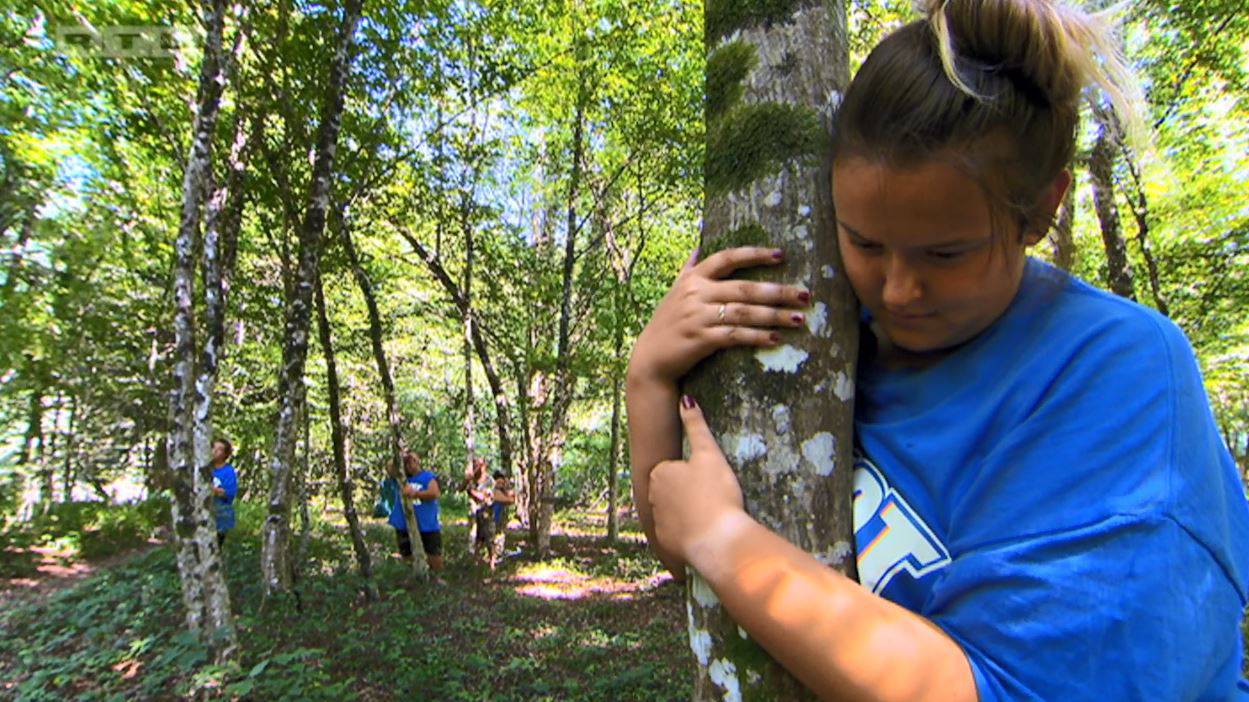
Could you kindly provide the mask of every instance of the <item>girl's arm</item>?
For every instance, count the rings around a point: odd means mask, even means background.
[[[439,499],[441,492],[437,479],[435,478],[428,483],[425,490],[418,490],[413,492],[412,496],[418,499],[425,500]]]
[[[835,700],[975,702],[977,695],[972,669],[961,647],[932,622],[878,596],[827,567],[749,517],[743,510],[739,485],[705,423],[700,409],[689,398],[683,398],[679,412],[691,445],[690,461],[668,461],[656,466],[650,477],[649,493],[658,541],[680,566],[688,563],[706,580],[736,622],[821,699]]]
[[[636,342],[626,376],[626,395],[634,504],[650,544],[662,562],[679,579],[684,578],[684,569],[656,538],[650,508],[650,471],[657,463],[681,457],[681,422],[676,411],[679,381],[698,362],[720,349],[741,346],[770,347],[781,340],[776,328],[798,328],[805,318],[793,308],[809,305],[809,293],[800,289],[772,283],[723,280],[739,269],[776,264],[783,260],[782,252],[776,249],[743,247],[722,251],[697,264],[695,251]]]

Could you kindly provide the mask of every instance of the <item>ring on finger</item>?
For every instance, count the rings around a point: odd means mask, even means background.
[[[717,323],[723,323],[725,319],[726,315],[726,304],[720,304],[717,313]]]

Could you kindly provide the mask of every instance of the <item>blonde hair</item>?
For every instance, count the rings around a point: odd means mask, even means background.
[[[1137,143],[1147,140],[1144,114],[1144,95],[1134,74],[1123,55],[1115,35],[1116,17],[1126,7],[1123,2],[1104,10],[1090,13],[1052,0],[914,0],[914,9],[926,17],[935,40],[946,76],[959,90],[979,100],[987,99],[964,81],[957,67],[959,54],[997,57],[1001,62],[1020,66],[1052,101],[1076,101],[1085,87],[1095,87],[1104,93],[1129,138]]]
[[[834,160],[853,156],[905,165],[936,159],[951,159],[981,183],[998,212],[1005,213],[1025,231],[1049,229],[1053,213],[1040,205],[1042,193],[1072,161],[1083,89],[1095,85],[1105,93],[1128,137],[1143,144],[1142,93],[1115,44],[1109,12],[1094,14],[1050,0],[916,0],[916,6],[926,17],[893,31],[874,48],[848,88],[836,116],[833,144]]]

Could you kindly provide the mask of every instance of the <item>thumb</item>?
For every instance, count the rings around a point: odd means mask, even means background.
[[[691,396],[683,395],[681,399],[680,413],[685,433],[689,441],[692,456],[703,452],[712,451],[718,454],[720,450],[700,408]]]
[[[686,271],[692,269],[698,262],[700,251],[700,247],[696,246],[691,253],[689,258],[682,268],[682,271]]]

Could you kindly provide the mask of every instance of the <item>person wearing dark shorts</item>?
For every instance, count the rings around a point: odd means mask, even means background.
[[[419,531],[424,552],[431,561],[431,568],[433,568],[433,559],[437,556],[441,561],[442,549],[441,531]],[[411,558],[413,554],[410,537],[407,531],[397,529],[396,533],[399,551],[404,558]],[[436,570],[441,570],[441,564]]]
[[[423,548],[431,569],[437,576],[443,569],[444,564],[441,545],[441,531],[439,502],[440,490],[437,477],[433,472],[421,468],[419,456],[412,452],[407,452],[404,457],[404,467],[407,478],[402,492],[413,500],[413,507]],[[414,556],[400,497],[397,493],[388,523],[396,530],[396,539],[401,556],[406,559]]]

